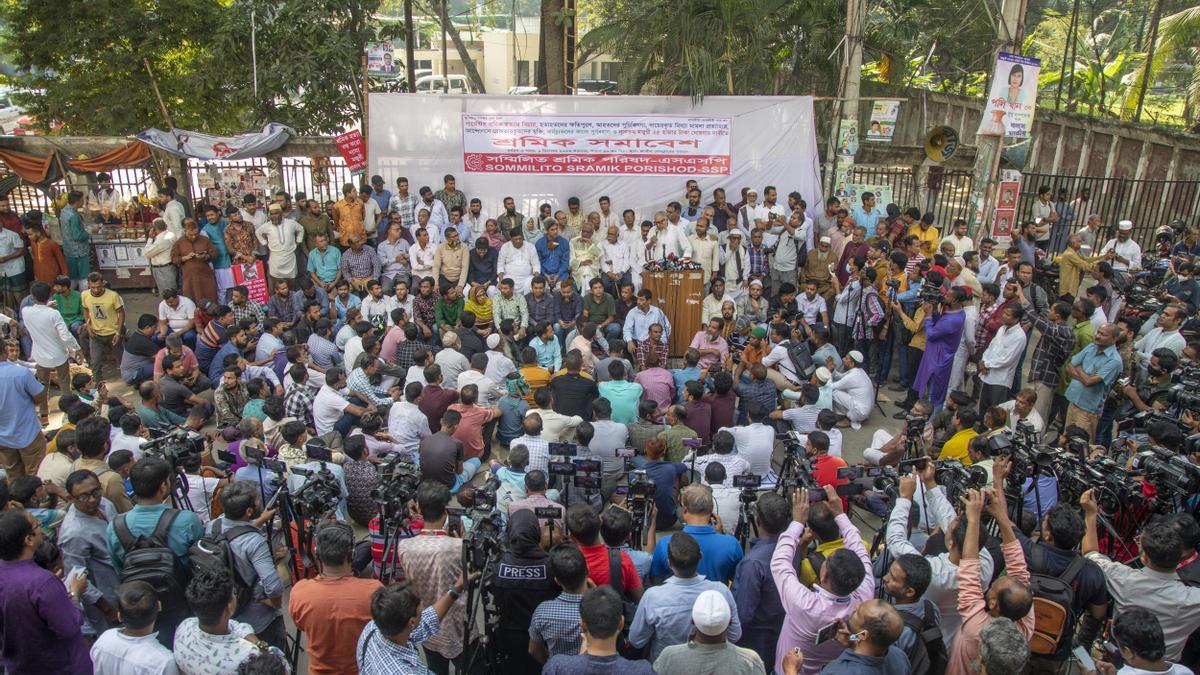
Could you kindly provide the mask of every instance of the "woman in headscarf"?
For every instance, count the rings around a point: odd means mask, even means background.
[[[549,569],[549,555],[540,547],[543,525],[530,510],[520,510],[510,515],[507,530],[507,546],[498,563],[492,569],[491,585],[500,619],[496,642],[499,652],[509,659],[504,670],[511,673],[540,672],[541,666],[528,653],[528,630],[533,612],[541,602],[557,597],[559,590]]]

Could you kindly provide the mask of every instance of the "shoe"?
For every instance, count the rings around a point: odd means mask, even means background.
[[[907,410],[901,410],[901,411],[893,415],[893,419],[900,420],[906,419],[908,414]]]

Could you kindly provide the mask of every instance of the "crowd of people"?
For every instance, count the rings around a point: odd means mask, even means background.
[[[522,215],[511,197],[485,206],[446,175],[439,190],[376,176],[330,203],[280,191],[265,205],[252,193],[239,205],[191,203],[165,185],[145,246],[158,300],[157,312],[129,316],[124,298],[90,267],[90,234],[114,196],[103,173],[92,189],[68,193],[56,242],[35,212],[19,216],[0,204],[1,331],[0,365],[0,670],[10,673],[279,673],[305,662],[312,673],[540,672],[553,673],[1066,673],[1076,666],[1123,673],[1186,672],[1200,660],[1199,526],[1188,512],[1172,513],[1141,525],[1134,555],[1119,555],[1103,531],[1111,528],[1092,489],[1066,500],[1054,475],[1009,480],[1014,464],[992,439],[1020,434],[1128,463],[1145,440],[1184,453],[1182,429],[1160,420],[1143,432],[1117,431],[1115,421],[1171,405],[1172,373],[1197,365],[1200,348],[1180,331],[1200,301],[1192,258],[1200,253],[1196,228],[1167,252],[1165,305],[1147,322],[1122,311],[1123,289],[1144,264],[1129,221],[1118,222],[1109,241],[1097,215],[1076,228],[1087,199],[1052,202],[1046,187],[1009,247],[918,210],[830,199],[809,209],[801,194],[743,188],[736,203],[717,187],[707,202],[695,180],[646,219],[601,197],[592,211],[575,198]],[[668,259],[703,271],[702,325],[676,325],[641,278],[644,267]],[[464,541],[492,522],[501,547],[482,569],[464,563]],[[844,460],[861,449],[865,466],[895,468],[893,489],[849,490],[861,471]],[[266,299],[234,283],[233,266],[262,264],[269,281]],[[335,486],[327,511],[296,511],[289,499],[325,483]],[[416,479],[397,516],[382,496],[398,486],[397,459]],[[982,477],[965,487],[938,478],[960,469]],[[850,516],[872,512],[882,524],[864,534]],[[674,331],[693,335],[685,354],[669,353]],[[853,449],[846,437],[865,425],[881,427]],[[62,421],[49,428],[52,385]],[[1048,265],[1057,265],[1058,287],[1048,290]],[[883,410],[884,386],[897,407]],[[110,395],[120,381],[134,393]]]

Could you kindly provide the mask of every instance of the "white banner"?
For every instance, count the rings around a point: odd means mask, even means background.
[[[464,166],[468,173],[527,173],[544,174],[677,175],[686,174],[729,175],[731,118],[654,116],[480,115],[462,114]]]
[[[205,160],[227,160],[242,159],[262,156],[279,148],[294,134],[293,130],[281,124],[270,123],[260,132],[252,132],[229,137],[214,136],[204,133],[179,129],[168,131],[151,128],[136,135],[138,139],[148,144],[181,157],[187,157]]]
[[[569,197],[579,197],[582,212],[597,210],[599,196],[610,196],[613,212],[633,209],[639,222],[672,201],[684,202],[684,182],[696,179],[707,204],[714,188],[725,188],[729,204],[739,202],[741,188],[776,186],[781,204],[792,190],[800,193],[813,213],[822,203],[812,97],[708,97],[697,103],[686,97],[640,97],[428,95],[378,93],[370,95],[369,173],[382,175],[391,187],[400,175],[408,178],[414,192],[423,185],[440,188],[443,174],[456,174],[459,189],[482,200],[484,216],[501,215],[503,197],[512,196],[520,213],[531,217],[543,202],[564,211]]]

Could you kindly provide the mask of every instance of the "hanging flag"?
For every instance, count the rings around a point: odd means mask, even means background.
[[[138,139],[148,144],[178,156],[207,160],[230,160],[260,157],[281,147],[296,132],[284,125],[270,122],[262,131],[224,137],[180,129],[167,131],[151,128],[136,135]]]

